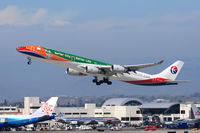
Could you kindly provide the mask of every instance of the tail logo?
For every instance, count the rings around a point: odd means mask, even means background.
[[[48,104],[48,103],[49,102],[45,103],[42,109],[42,113],[43,112],[47,114],[51,113],[53,110],[53,106]]]
[[[178,72],[178,68],[176,66],[172,66],[170,70],[172,74],[176,74]]]
[[[195,116],[199,116],[200,115],[200,111],[197,111],[195,114]]]

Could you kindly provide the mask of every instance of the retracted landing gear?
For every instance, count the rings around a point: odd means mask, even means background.
[[[99,80],[99,82],[97,77],[96,76],[93,80],[93,83],[96,83],[96,85],[100,85],[104,83],[107,83],[107,85],[111,85],[112,84],[111,80],[110,82],[108,78],[103,78],[103,80]]]
[[[32,62],[30,57],[27,57],[28,61],[27,64],[30,65],[31,65]]]

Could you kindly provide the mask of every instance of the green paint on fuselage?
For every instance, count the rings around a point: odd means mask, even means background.
[[[107,63],[106,63],[90,59],[74,55],[67,53],[62,52],[50,49],[49,49],[42,47],[43,48],[46,50],[46,53],[50,53],[49,52],[55,55],[60,57],[74,62],[83,63],[91,64],[102,65],[112,65]]]

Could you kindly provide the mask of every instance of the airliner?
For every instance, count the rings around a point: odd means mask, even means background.
[[[110,85],[113,83],[109,80],[118,80],[120,81],[138,85],[145,85],[149,86],[154,85],[154,86],[165,85],[176,85],[179,83],[186,83],[190,81],[176,80],[175,80],[181,69],[184,63],[183,61],[179,61],[179,60],[174,63],[161,72],[162,73],[152,75],[137,71],[140,69],[157,65],[163,63],[163,60],[159,61],[160,62],[153,63],[134,65],[121,65],[111,64],[82,57],[71,54],[58,51],[39,46],[31,45],[23,45],[19,47],[18,46],[17,51],[27,57],[28,61],[27,63],[30,65],[32,59],[48,63],[57,65],[66,68],[66,73],[73,76],[85,76],[89,75],[94,77],[95,78],[91,81],[97,85],[100,85],[104,83]],[[101,77],[101,80],[97,79]]]
[[[56,118],[57,122],[65,123],[66,125],[66,123],[69,124],[76,124],[78,125],[85,124],[87,125],[95,123],[95,124],[98,123],[118,123],[122,122],[117,118],[113,117],[64,117],[64,115],[60,112],[57,116]]]
[[[184,119],[180,119],[173,121],[164,121],[161,123],[168,125],[172,125],[171,128],[199,128],[200,124],[199,121],[200,123],[200,111],[193,103],[191,107],[192,112],[191,114],[193,117],[193,119],[187,119],[189,118]]]
[[[56,105],[58,98],[59,97],[52,97],[37,110],[33,114],[29,115],[0,115],[0,130],[4,130],[8,128],[13,128],[11,127],[17,128],[21,126],[23,126],[36,123],[38,122],[42,122],[48,120],[54,119],[55,117],[52,113]]]

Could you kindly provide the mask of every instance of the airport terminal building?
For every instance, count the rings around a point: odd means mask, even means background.
[[[96,107],[96,103],[86,103],[84,107],[56,107],[54,113],[56,115],[61,112],[64,116],[65,117],[114,117],[119,119],[122,123],[137,124],[141,123],[145,119],[151,119],[155,116],[156,116],[162,121],[172,121],[180,119],[183,119],[194,118],[194,115],[191,108],[192,104],[190,103],[173,103],[165,102],[159,103],[155,102],[151,103],[143,103],[141,100],[132,98],[113,98],[104,102],[104,104],[100,107]],[[25,97],[24,100],[24,111],[23,111],[25,115],[31,114],[43,104],[39,102],[39,97]]]

